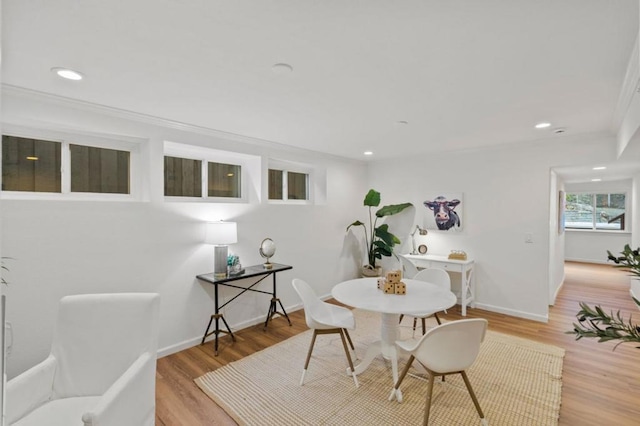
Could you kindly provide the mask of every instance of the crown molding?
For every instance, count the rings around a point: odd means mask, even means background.
[[[1,86],[3,95],[6,94],[38,101],[43,101],[66,107],[75,108],[84,111],[106,115],[117,118],[179,131],[187,132],[260,147],[281,150],[287,152],[311,155],[317,158],[318,155],[330,159],[352,162],[363,162],[355,159],[293,146],[269,140],[242,135],[196,125],[181,122],[136,112],[66,97],[3,83]]]

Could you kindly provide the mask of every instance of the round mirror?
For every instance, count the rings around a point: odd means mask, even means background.
[[[275,253],[276,249],[275,244],[273,240],[269,238],[265,238],[262,242],[259,251],[260,255],[266,259],[264,266],[267,269],[271,269],[272,265],[269,260]]]

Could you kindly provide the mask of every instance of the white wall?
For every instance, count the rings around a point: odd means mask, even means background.
[[[623,250],[625,244],[630,244],[631,238],[631,233],[622,233],[604,232],[594,235],[596,233],[576,230],[568,230],[566,233],[565,256],[565,260],[571,261],[607,264],[607,249],[616,254]]]
[[[634,227],[632,218],[635,211],[633,204],[634,199],[631,178],[626,180],[602,182],[568,183],[566,187],[566,192],[623,192],[627,194],[626,230],[617,232],[574,230],[566,230],[564,259],[572,261],[595,263],[607,263],[607,249],[616,254],[622,250],[625,244],[629,244],[631,240],[631,233]]]
[[[16,258],[11,265],[7,315],[14,328],[13,352],[9,361],[9,377],[13,377],[46,357],[49,350],[53,325],[59,299],[66,294],[125,291],[159,292],[161,296],[160,353],[165,354],[199,343],[213,309],[213,287],[195,279],[195,275],[213,271],[213,247],[203,244],[205,221],[218,219],[233,220],[238,223],[238,243],[230,247],[245,265],[263,263],[257,249],[263,238],[270,237],[276,242],[277,251],[272,261],[293,265],[294,269],[278,275],[278,295],[287,309],[297,309],[300,303],[290,284],[292,278],[299,277],[312,283],[320,295],[326,296],[335,282],[353,273],[347,264],[337,268],[347,226],[361,210],[362,199],[366,189],[366,164],[299,150],[290,150],[271,143],[258,143],[233,136],[225,137],[184,127],[147,120],[128,119],[129,115],[90,106],[79,107],[69,102],[13,91],[3,95],[3,122],[7,123],[141,138],[148,140],[142,150],[148,169],[144,174],[148,194],[146,202],[16,200],[4,199],[0,207],[2,222],[2,254]],[[264,199],[247,204],[192,202],[165,202],[163,195],[163,144],[165,140],[192,144],[311,164],[326,171],[326,194],[317,205],[269,205]],[[270,297],[260,294],[245,294],[230,305],[223,313],[233,329],[264,321]],[[233,289],[223,289],[221,295],[225,301],[237,292]],[[270,291],[272,281],[268,280],[257,287]]]
[[[555,166],[591,163],[615,158],[615,141],[612,136],[598,135],[584,135],[530,143],[506,145],[485,150],[402,157],[394,160],[376,162],[369,170],[369,179],[373,187],[382,192],[387,202],[412,201],[418,208],[418,217],[427,210],[421,206],[425,196],[440,192],[462,192],[464,196],[464,231],[453,234],[431,230],[425,238],[430,252],[446,254],[453,249],[462,249],[477,261],[476,270],[478,307],[498,312],[545,321],[548,316],[549,289],[550,171]],[[533,244],[525,244],[525,233],[532,233]]]

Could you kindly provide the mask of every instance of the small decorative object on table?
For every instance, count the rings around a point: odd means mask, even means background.
[[[275,244],[273,240],[269,238],[265,238],[262,242],[259,251],[260,255],[264,258],[266,258],[266,262],[263,265],[265,269],[271,269],[274,267],[270,262],[270,258],[275,254],[276,248]]]
[[[402,277],[402,273],[401,270],[388,271],[385,278],[378,278],[378,288],[382,290],[386,294],[397,294],[402,295],[406,294],[406,284],[401,281]]]
[[[230,276],[242,274],[244,271],[240,262],[239,257],[240,256],[234,255],[229,255],[227,261],[227,265],[228,275]]]
[[[448,255],[448,259],[461,260],[467,260],[467,253],[462,250],[452,250],[450,254]]]

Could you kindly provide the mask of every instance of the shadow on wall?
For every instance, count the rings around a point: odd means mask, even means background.
[[[396,215],[390,216],[385,218],[385,223],[389,225],[389,231],[400,239],[401,243],[394,247],[394,255],[408,253],[411,251],[411,239],[410,234],[415,221],[416,210],[415,206],[411,206]],[[402,265],[400,259],[395,256],[385,257],[378,262],[383,268],[383,272],[398,269],[402,269]]]
[[[345,235],[341,252],[338,261],[336,272],[335,282],[339,282],[360,277],[361,269],[367,262],[364,238],[361,231],[356,235],[351,228]],[[410,239],[410,232],[414,224],[416,211],[415,206],[411,206],[396,215],[385,217],[384,222],[389,225],[389,231],[401,240],[401,244],[394,246],[394,254],[409,253],[411,244]],[[400,260],[394,256],[389,257],[384,257],[377,263],[383,267],[383,272],[401,268]]]
[[[341,250],[337,264],[335,280],[336,283],[359,277],[361,268],[364,263],[366,263],[366,254],[363,249],[364,247],[364,238],[358,238],[351,229],[344,235],[342,250]]]

